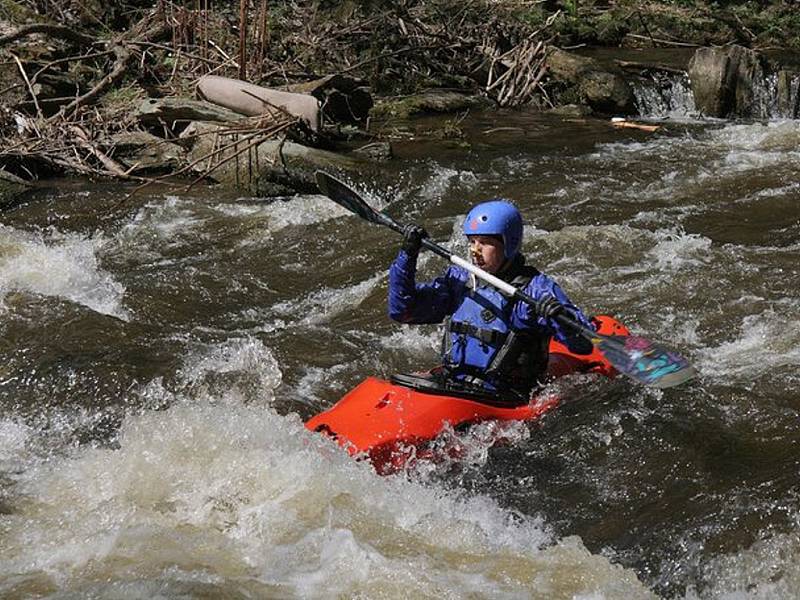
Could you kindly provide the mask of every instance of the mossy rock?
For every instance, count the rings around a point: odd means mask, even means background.
[[[375,105],[370,113],[371,118],[381,120],[392,118],[404,119],[415,115],[458,112],[475,108],[486,108],[493,105],[492,101],[480,96],[464,94],[459,92],[448,90],[432,90],[399,99],[384,100]]]

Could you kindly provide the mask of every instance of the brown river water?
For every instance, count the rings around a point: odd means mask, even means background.
[[[4,598],[690,598],[792,598],[800,596],[800,374],[800,122],[794,121],[739,123],[671,119],[656,133],[614,129],[606,121],[502,112],[471,115],[461,123],[463,139],[397,141],[395,160],[366,168],[350,181],[374,204],[398,219],[423,223],[436,240],[463,253],[459,221],[474,202],[498,195],[516,200],[528,223],[523,247],[531,262],[554,277],[586,312],[616,314],[633,332],[670,345],[694,361],[699,379],[663,392],[629,381],[573,376],[553,384],[566,401],[537,424],[514,423],[501,433],[510,443],[491,447],[497,434],[488,426],[446,434],[466,448],[465,457],[382,478],[301,423],[332,403],[364,377],[428,367],[436,362],[437,328],[398,326],[386,317],[386,272],[400,241],[393,232],[361,221],[319,195],[270,202],[203,190],[149,189],[118,206],[126,189],[100,184],[57,182],[0,219],[0,596]],[[435,256],[425,256],[420,271],[430,278],[446,266]],[[433,125],[422,119],[408,126],[407,136]]]

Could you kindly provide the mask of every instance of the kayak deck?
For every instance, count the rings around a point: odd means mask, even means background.
[[[367,456],[380,474],[387,474],[399,470],[418,449],[437,437],[448,424],[453,427],[489,420],[535,420],[559,403],[560,399],[556,394],[544,392],[534,395],[528,403],[512,407],[458,396],[424,392],[374,377],[369,377],[344,396],[331,408],[311,418],[305,425],[310,430],[326,434],[353,455]],[[553,378],[573,373],[593,372],[612,378],[617,372],[595,347],[590,355],[578,355],[570,352],[563,344],[553,341],[550,346],[550,360],[548,375]],[[599,333],[610,335],[628,335],[628,329],[610,316],[595,317]]]

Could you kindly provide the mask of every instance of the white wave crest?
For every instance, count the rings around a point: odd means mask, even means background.
[[[158,581],[166,596],[186,585],[206,586],[206,595],[301,598],[359,597],[612,598],[652,598],[632,572],[588,552],[577,537],[554,541],[539,520],[506,512],[488,497],[467,498],[401,477],[379,478],[368,464],[356,462],[331,441],[306,431],[296,416],[282,417],[268,407],[179,403],[168,410],[126,417],[116,450],[85,448],[74,456],[36,465],[24,474],[20,499],[13,514],[4,515],[3,555],[0,559],[0,595],[12,595],[41,586],[50,592],[78,593],[92,586]]]
[[[123,305],[125,288],[99,266],[96,256],[106,241],[101,237],[87,238],[74,234],[62,234],[54,230],[47,234],[23,232],[0,224],[0,297],[14,291],[18,291],[64,298],[100,313],[127,320],[130,315]]]
[[[703,373],[747,378],[751,379],[778,368],[800,366],[800,324],[797,320],[779,315],[771,308],[759,314],[746,316],[741,323],[738,337],[717,346],[703,349],[698,362]]]
[[[232,339],[218,344],[206,345],[195,350],[185,361],[178,374],[179,379],[187,386],[203,390],[203,397],[218,393],[229,400],[234,397],[237,401],[248,393],[261,402],[268,403],[274,399],[273,390],[281,384],[282,375],[277,362],[270,350],[259,339],[249,337],[238,339]],[[232,386],[231,377],[222,378],[221,385],[225,386],[225,390],[219,390],[220,385],[214,385],[213,380],[222,376],[232,376],[236,384]]]
[[[358,306],[376,287],[385,277],[385,273],[380,273],[349,287],[332,289],[328,288],[313,292],[298,302],[293,300],[277,304],[273,307],[276,314],[287,319],[290,324],[313,325],[326,322],[338,314]],[[302,315],[299,319],[291,320],[298,315]],[[280,319],[284,327],[288,324]],[[267,327],[277,328],[272,324]]]

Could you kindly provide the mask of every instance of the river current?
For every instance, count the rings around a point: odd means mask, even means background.
[[[800,430],[798,426],[800,346],[800,123],[666,121],[657,133],[612,128],[606,121],[503,112],[473,115],[447,129],[452,139],[413,139],[433,123],[419,119],[398,133],[394,160],[365,168],[350,180],[371,202],[399,220],[423,223],[436,240],[463,253],[460,223],[472,203],[500,195],[518,202],[527,224],[523,247],[529,261],[558,280],[574,301],[591,314],[614,314],[637,334],[671,345],[695,363],[699,378],[663,392],[627,380],[572,376],[552,385],[565,402],[539,422],[444,433],[466,449],[464,457],[383,478],[301,424],[367,376],[422,369],[435,365],[439,336],[436,326],[398,326],[386,317],[386,272],[400,242],[393,232],[359,220],[320,195],[276,200],[223,196],[212,190],[146,189],[128,200],[120,186],[57,182],[0,218],[0,595],[5,598],[658,598],[792,598],[800,595]],[[445,267],[440,258],[423,256],[420,277],[433,277]]]

